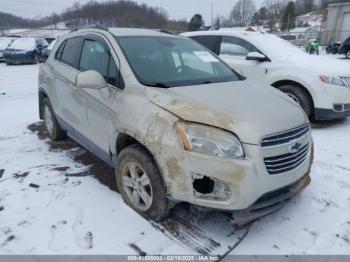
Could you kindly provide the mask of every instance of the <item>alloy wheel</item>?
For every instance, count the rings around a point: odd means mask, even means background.
[[[122,185],[123,189],[127,196],[130,202],[134,207],[136,209],[142,211],[147,211],[151,207],[153,200],[153,193],[150,179],[146,173],[137,163],[133,161],[129,161],[125,166],[123,170],[122,179]]]

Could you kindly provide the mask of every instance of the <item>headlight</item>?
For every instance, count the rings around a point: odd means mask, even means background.
[[[209,155],[213,156],[217,156],[231,158],[240,159],[244,157],[244,153],[242,145],[238,138],[234,135],[230,133],[217,128],[212,127],[198,124],[185,124],[177,126],[178,131],[183,143],[186,150]]]
[[[349,85],[342,79],[338,77],[333,77],[322,75],[320,77],[321,81],[327,84],[334,85],[343,86],[345,87],[349,87]]]

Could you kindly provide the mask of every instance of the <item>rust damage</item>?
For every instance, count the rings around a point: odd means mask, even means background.
[[[166,163],[170,176],[174,177],[178,176],[178,175],[183,173],[183,171],[179,164],[179,160],[175,157],[170,157],[166,162]]]
[[[177,99],[173,99],[169,101],[169,105],[175,112],[179,112],[181,117],[185,119],[185,120],[194,118],[195,115],[199,122],[219,127],[224,129],[231,130],[236,123],[236,121],[232,119],[232,116],[227,115],[221,112],[219,112],[214,109],[209,107],[205,107],[199,104],[191,103],[184,102]]]

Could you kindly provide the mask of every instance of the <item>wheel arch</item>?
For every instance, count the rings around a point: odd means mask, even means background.
[[[150,155],[154,161],[161,175],[163,180],[163,184],[166,191],[167,193],[168,191],[168,186],[167,186],[161,166],[158,161],[151,149],[144,143],[139,139],[137,139],[135,135],[132,135],[125,132],[119,132],[115,140],[114,147],[114,149],[111,148],[111,154],[114,154],[115,159],[115,163],[118,163],[118,154],[124,149],[132,145],[139,145],[143,147]]]
[[[283,86],[288,85],[296,86],[304,91],[308,96],[311,102],[313,114],[314,114],[315,105],[313,97],[309,90],[303,85],[300,83],[296,81],[292,80],[278,80],[270,85],[278,89]]]
[[[39,117],[42,121],[43,117],[43,112],[42,108],[43,104],[43,100],[46,98],[49,99],[47,94],[45,90],[43,88],[39,87],[38,101],[39,105]]]

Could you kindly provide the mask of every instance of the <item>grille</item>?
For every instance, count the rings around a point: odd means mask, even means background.
[[[350,87],[350,77],[342,77],[341,79],[345,81],[348,87]]]
[[[310,128],[309,124],[302,126],[288,131],[273,135],[263,138],[261,144],[262,147],[269,147],[276,146],[288,143],[301,137],[302,137],[309,132]]]
[[[306,145],[300,148],[297,152],[285,154],[277,156],[272,157],[264,158],[264,162],[267,170],[270,175],[274,175],[284,173],[292,170],[296,168],[305,161],[309,151],[310,144],[306,144]]]

